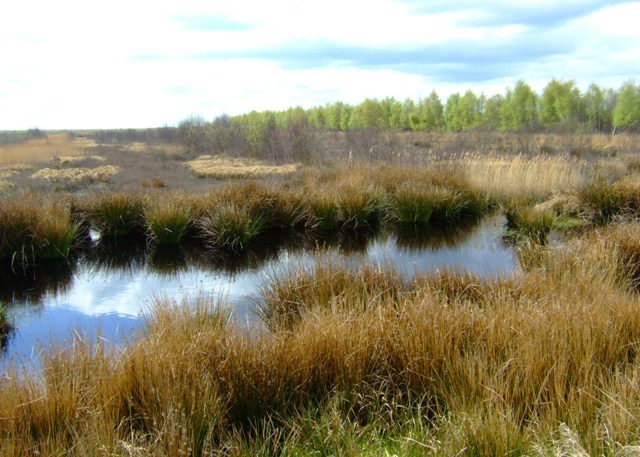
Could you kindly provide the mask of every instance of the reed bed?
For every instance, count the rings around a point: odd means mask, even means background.
[[[499,201],[541,201],[549,198],[553,195],[562,192],[568,192],[585,183],[590,177],[588,165],[582,160],[556,156],[537,155],[533,156],[522,156],[466,154],[452,160],[450,166],[461,171],[474,189],[481,190]]]
[[[610,249],[631,234],[631,226],[612,226],[587,232],[560,246],[540,246],[537,266],[511,277],[485,278],[454,272],[429,273],[408,283],[383,264],[355,270],[321,256],[315,265],[272,280],[263,293],[270,330],[248,334],[234,327],[223,307],[199,299],[189,305],[160,299],[151,312],[144,333],[121,350],[109,350],[101,339],[94,343],[78,340],[71,346],[47,354],[41,378],[7,373],[0,384],[0,447],[3,455],[45,454],[188,455],[298,455],[316,452],[323,454],[492,455],[631,455],[640,441],[640,364],[637,356],[640,337],[640,297],[620,276],[625,253],[633,248]]]

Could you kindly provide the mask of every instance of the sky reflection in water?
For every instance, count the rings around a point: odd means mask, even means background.
[[[153,305],[154,297],[170,297],[179,301],[186,297],[204,296],[223,300],[232,306],[234,316],[240,325],[256,325],[256,317],[253,311],[257,290],[264,281],[290,269],[297,269],[301,264],[310,265],[315,261],[316,252],[307,245],[303,247],[274,248],[261,254],[235,258],[233,262],[199,262],[186,258],[183,252],[163,253],[162,258],[170,262],[159,262],[158,255],[147,255],[144,250],[120,251],[122,258],[107,261],[85,258],[66,271],[28,271],[17,279],[3,272],[0,285],[0,299],[8,305],[9,315],[16,327],[5,347],[1,366],[12,360],[22,366],[39,365],[39,352],[50,347],[52,343],[67,344],[74,335],[79,334],[92,342],[99,336],[111,342],[118,343],[132,337],[143,324],[143,317]],[[491,216],[475,227],[463,231],[442,233],[408,229],[398,230],[370,238],[339,238],[331,240],[328,255],[343,256],[354,267],[363,262],[389,264],[407,276],[442,269],[465,270],[483,275],[507,274],[515,268],[513,251],[502,242],[504,218]]]

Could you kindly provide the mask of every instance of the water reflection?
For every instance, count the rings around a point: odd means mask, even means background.
[[[187,245],[170,248],[161,248],[141,243],[104,243],[98,240],[74,261],[55,265],[40,264],[17,272],[4,266],[0,271],[0,299],[8,305],[9,316],[15,324],[16,330],[9,338],[3,364],[10,359],[32,360],[35,346],[55,340],[61,340],[79,327],[91,339],[99,335],[111,341],[120,341],[141,325],[141,316],[153,306],[153,296],[177,298],[201,296],[224,299],[232,305],[236,320],[250,326],[256,319],[254,307],[256,293],[273,272],[295,269],[306,262],[312,263],[318,248],[330,255],[341,258],[357,267],[361,262],[389,264],[408,277],[414,274],[440,268],[458,268],[482,275],[493,275],[512,271],[515,263],[512,250],[501,241],[504,219],[499,217],[462,229],[438,231],[431,228],[397,226],[386,232],[342,232],[311,237],[304,234],[271,232],[240,253],[232,253],[205,249],[201,246]]]
[[[0,262],[0,302],[8,304],[19,302],[38,304],[47,293],[55,294],[64,292],[71,286],[76,264],[75,260],[57,260],[53,261],[41,260],[37,264],[23,265],[25,264],[16,265],[10,261]]]
[[[405,249],[419,250],[424,249],[437,249],[445,247],[453,247],[457,246],[473,237],[479,227],[481,227],[480,221],[476,220],[462,225],[447,227],[436,227],[429,225],[401,224],[395,224],[393,232],[396,237],[396,243],[398,248]]]

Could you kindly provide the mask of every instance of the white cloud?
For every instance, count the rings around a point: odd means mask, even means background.
[[[453,91],[501,92],[516,79],[523,79],[535,87],[553,78],[576,79],[581,86],[593,82],[615,87],[638,74],[640,48],[635,20],[640,14],[640,1],[611,5],[607,2],[513,4],[506,2],[428,3],[397,0],[302,2],[292,0],[216,2],[202,1],[115,1],[97,4],[73,0],[55,2],[26,0],[5,5],[0,21],[0,129],[133,127],[173,124],[195,112],[209,118],[224,112],[234,114],[255,109],[282,109],[294,105],[310,106],[338,100],[356,103],[367,97],[419,98],[434,89],[444,98]]]

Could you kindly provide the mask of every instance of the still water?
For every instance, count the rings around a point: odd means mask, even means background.
[[[238,325],[250,327],[259,325],[255,309],[259,288],[267,281],[290,270],[314,264],[321,242],[266,243],[262,252],[216,259],[198,253],[172,252],[148,253],[145,246],[130,247],[109,253],[95,253],[79,258],[75,265],[35,271],[3,272],[0,276],[0,300],[5,303],[15,328],[5,343],[0,366],[4,371],[11,362],[28,369],[38,367],[41,355],[54,345],[68,344],[74,336],[81,335],[90,341],[100,338],[118,345],[133,336],[143,323],[156,298],[167,297],[179,301],[200,296],[221,300],[231,307],[233,317]],[[515,269],[514,252],[503,240],[504,217],[494,216],[463,230],[440,233],[428,230],[398,229],[373,236],[358,238],[339,237],[324,243],[323,254],[342,259],[355,267],[362,263],[391,265],[407,277],[444,268],[471,272],[484,276],[508,274]]]

